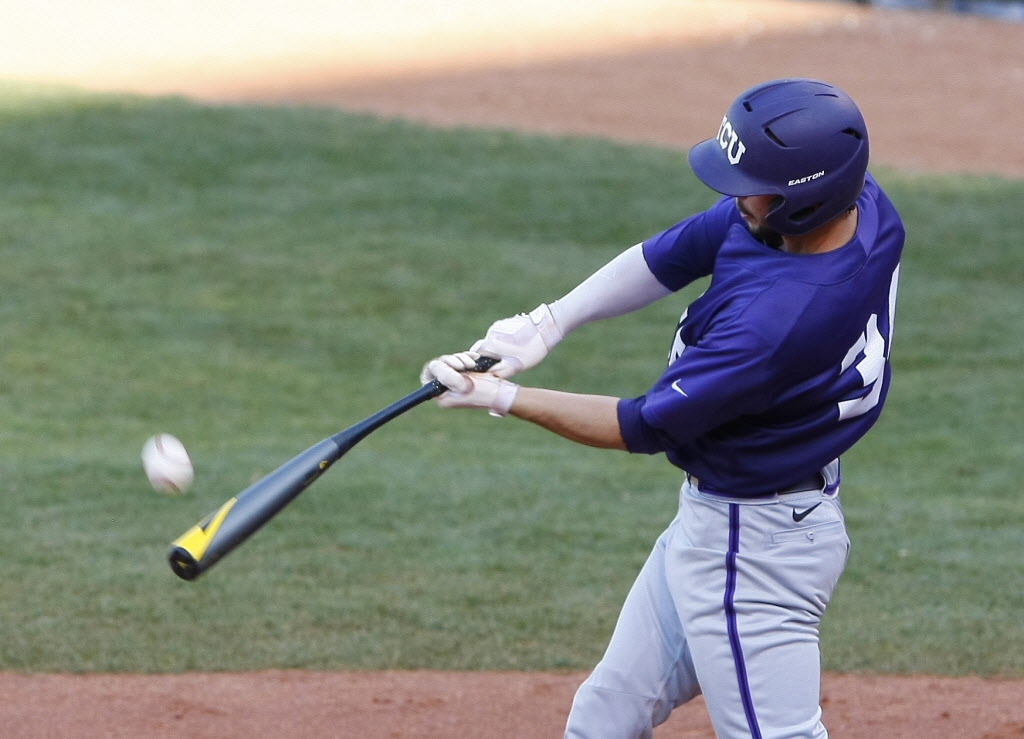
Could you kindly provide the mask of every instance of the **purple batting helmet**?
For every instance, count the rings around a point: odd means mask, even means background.
[[[765,82],[742,93],[728,109],[716,137],[700,142],[689,151],[688,161],[695,174],[710,188],[728,196],[778,195],[765,220],[767,226],[782,234],[803,234],[831,220],[853,204],[863,188],[868,160],[868,135],[862,115],[851,98],[833,85],[812,79],[794,78]]]

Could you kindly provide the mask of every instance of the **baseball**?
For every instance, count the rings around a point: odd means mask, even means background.
[[[170,434],[162,433],[152,437],[145,442],[141,456],[144,470],[151,484],[157,491],[174,494],[182,493],[190,486],[194,478],[194,472],[191,460],[182,442]]]

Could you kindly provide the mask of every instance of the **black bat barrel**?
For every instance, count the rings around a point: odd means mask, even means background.
[[[363,438],[387,422],[429,399],[444,393],[448,389],[435,379],[362,421],[316,444],[287,462],[228,501],[172,543],[168,556],[172,571],[184,580],[194,580],[251,535],[317,479],[337,460]],[[484,372],[499,360],[489,357],[480,357],[474,370]]]
[[[186,580],[193,580],[242,542],[311,484],[342,455],[338,444],[328,437],[290,460],[243,491],[180,538],[173,544],[168,556],[171,568],[178,576]]]

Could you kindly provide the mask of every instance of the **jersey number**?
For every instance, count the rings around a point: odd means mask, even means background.
[[[887,335],[883,337],[878,327],[878,314],[871,314],[865,330],[847,353],[841,365],[840,374],[855,370],[860,376],[862,385],[865,389],[864,395],[838,402],[839,419],[844,420],[862,415],[878,405],[883,385],[882,379],[891,349],[899,272],[898,264],[890,282],[888,301],[888,326]],[[854,365],[855,360],[863,354],[861,360]]]
[[[676,332],[674,336],[673,344],[670,350],[668,358],[668,365],[673,364],[683,353],[686,348],[686,345],[682,337],[682,329],[688,314],[688,307],[681,316],[677,325]]]

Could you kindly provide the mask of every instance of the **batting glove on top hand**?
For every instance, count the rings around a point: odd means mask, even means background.
[[[564,337],[547,304],[541,304],[529,314],[520,314],[494,322],[484,337],[472,345],[471,351],[501,359],[491,371],[500,377],[507,378],[539,364],[546,356]]]
[[[480,355],[474,352],[461,352],[443,356],[426,363],[420,378],[423,383],[436,379],[450,389],[435,400],[440,406],[448,408],[482,408],[488,410],[491,415],[501,417],[508,415],[520,386],[491,374],[481,373],[466,373],[474,368]]]

